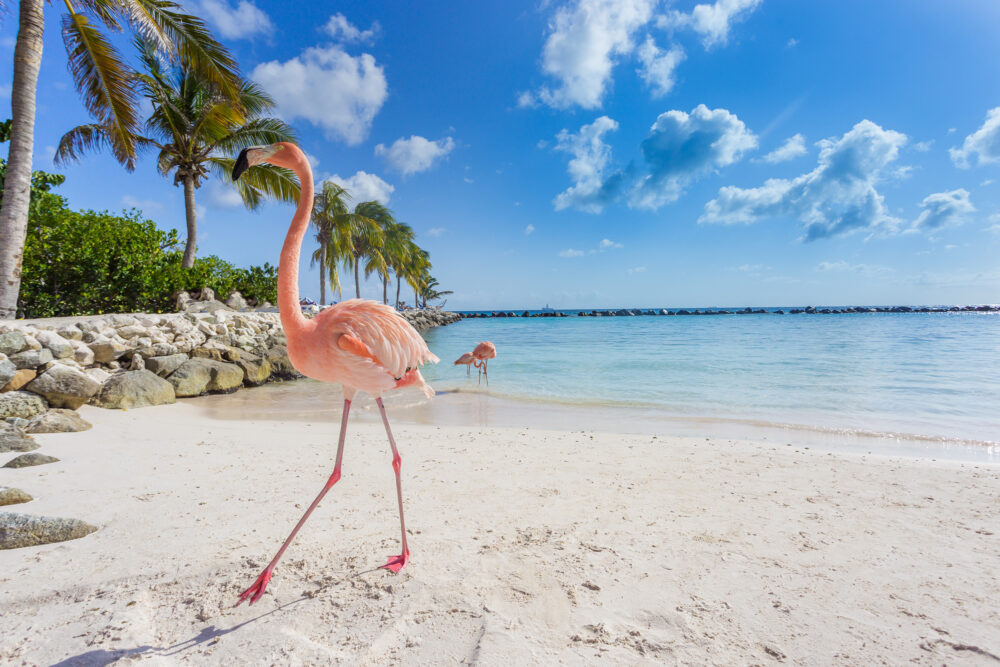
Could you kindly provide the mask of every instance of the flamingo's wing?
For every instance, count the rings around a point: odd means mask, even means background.
[[[334,332],[340,334],[337,344],[340,349],[378,364],[396,378],[402,377],[408,370],[415,369],[422,363],[431,362],[435,363],[440,361],[428,348],[424,340],[412,326],[389,306],[372,301],[354,299],[338,304],[329,324]]]

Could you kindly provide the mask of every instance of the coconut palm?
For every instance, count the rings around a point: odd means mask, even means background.
[[[439,285],[438,280],[428,274],[423,277],[420,286],[420,295],[423,307],[426,307],[428,301],[434,301],[439,300],[446,295],[453,294],[453,291],[447,290],[438,290]]]
[[[351,233],[349,264],[354,271],[356,294],[360,299],[360,289],[359,270],[363,259],[366,279],[372,273],[383,275],[388,268],[383,251],[384,247],[383,222],[392,219],[391,211],[377,200],[358,203],[354,209],[354,228]]]
[[[134,140],[138,149],[153,147],[159,149],[157,168],[164,177],[173,172],[174,185],[183,187],[188,237],[181,266],[189,268],[194,264],[197,236],[195,192],[209,176],[209,168],[228,182],[234,161],[230,156],[249,146],[295,140],[294,131],[282,121],[261,115],[274,106],[274,100],[255,84],[241,80],[234,96],[185,66],[165,68],[152,43],[147,40],[137,42],[145,72],[132,75],[136,87],[152,104],[152,113],[144,125],[147,136],[135,135]],[[291,172],[271,165],[262,166],[234,183],[247,208],[254,209],[265,197],[294,202],[298,195],[298,185]],[[112,154],[127,168],[131,168],[131,160],[113,149],[114,128],[105,123],[92,123],[74,128],[63,136],[56,153],[56,162],[76,160],[86,151],[112,145]]]
[[[170,0],[78,0],[65,3],[66,10],[62,17],[62,33],[68,54],[69,68],[87,110],[97,123],[107,128],[107,144],[117,159],[132,167],[137,155],[140,121],[138,93],[132,84],[132,70],[105,33],[127,30],[151,40],[158,54],[171,62],[183,63],[228,93],[235,94],[239,87],[238,69],[229,52],[214,39],[202,20],[184,12],[180,5]],[[27,225],[33,151],[37,85],[42,53],[44,26],[44,0],[21,0],[19,4],[19,26],[14,52],[14,69],[11,91],[12,125],[4,197],[0,212],[0,318],[14,317],[20,285],[20,270]]]
[[[414,241],[414,230],[407,224],[393,220],[383,227],[384,247],[384,254],[388,267],[396,277],[397,285],[396,306],[398,309],[401,275],[415,246]],[[383,295],[384,303],[388,304],[387,293],[389,274],[388,270],[383,276]]]
[[[330,285],[341,295],[341,285],[337,266],[346,259],[350,235],[342,232],[349,227],[351,214],[348,208],[347,201],[352,197],[341,185],[328,181],[323,184],[321,192],[315,196],[312,217],[312,222],[317,228],[316,239],[319,245],[311,258],[311,265],[319,264],[320,272],[320,305],[326,305],[326,270],[330,271]]]

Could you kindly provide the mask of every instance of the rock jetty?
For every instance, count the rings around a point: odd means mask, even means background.
[[[953,313],[957,312],[978,313],[1000,312],[1000,304],[987,305],[941,306],[896,306],[825,308],[818,309],[812,306],[801,308],[781,309],[747,308],[730,310],[717,308],[695,309],[623,309],[581,310],[570,313],[555,311],[551,312],[509,311],[483,311],[459,313],[459,319],[502,318],[554,318],[575,316],[580,317],[674,316],[762,315],[807,314],[827,315],[832,314],[893,313]]]

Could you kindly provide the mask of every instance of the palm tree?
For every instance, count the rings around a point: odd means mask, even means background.
[[[158,147],[157,168],[164,177],[173,172],[175,186],[183,186],[188,237],[181,266],[188,268],[194,265],[197,236],[195,192],[208,177],[210,168],[226,180],[234,165],[232,156],[248,146],[295,140],[294,133],[283,121],[263,116],[264,112],[274,107],[274,102],[257,84],[241,81],[234,97],[220,87],[185,66],[165,69],[150,41],[142,40],[137,44],[145,72],[132,74],[136,87],[152,104],[153,111],[145,124],[146,136],[136,134],[133,138],[139,151],[147,147]],[[267,165],[262,166],[234,183],[248,209],[254,209],[265,197],[294,202],[298,195],[298,185],[290,171]],[[56,155],[57,162],[79,159],[83,152],[110,145],[117,160],[130,169],[131,160],[113,150],[114,129],[107,124],[93,123],[73,128],[62,137]]]
[[[343,187],[327,180],[320,193],[315,197],[311,222],[317,227],[316,239],[320,245],[311,258],[311,265],[320,264],[320,305],[326,305],[326,270],[330,270],[330,283],[339,295],[342,291],[337,266],[346,259],[346,244],[351,236],[343,233],[345,227],[349,228],[351,214],[347,205],[350,195]]]
[[[350,251],[348,262],[354,273],[357,298],[360,298],[359,268],[363,259],[366,279],[372,272],[377,272],[381,275],[387,269],[383,252],[384,240],[380,221],[391,217],[391,211],[378,201],[360,202],[355,206],[350,233]]]
[[[428,301],[436,301],[449,294],[453,294],[453,291],[448,290],[442,291],[438,290],[439,284],[437,280],[428,274],[424,278],[421,283],[420,294],[422,301],[423,307],[426,307]]]
[[[182,63],[233,96],[239,87],[237,66],[228,51],[214,39],[201,19],[187,14],[173,0],[78,0],[74,3],[66,2],[62,23],[62,33],[69,59],[69,68],[87,110],[97,123],[107,128],[109,146],[117,159],[130,166],[135,166],[140,121],[137,92],[131,84],[131,68],[97,25],[116,33],[126,28],[151,40],[158,54],[175,63]],[[0,319],[15,316],[20,283],[21,261],[27,228],[31,173],[32,169],[37,84],[42,54],[44,23],[44,0],[21,0],[19,4],[19,26],[14,53],[14,71],[11,91],[12,117],[11,137],[3,202],[0,206]]]
[[[401,276],[409,259],[415,245],[413,241],[415,235],[413,229],[407,224],[393,220],[383,227],[383,231],[386,263],[395,276],[397,281],[396,308],[398,309]],[[383,277],[383,295],[384,303],[388,304],[387,289],[389,276],[387,271]]]

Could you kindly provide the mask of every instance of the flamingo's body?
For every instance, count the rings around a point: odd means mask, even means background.
[[[305,318],[298,305],[298,269],[301,244],[309,223],[314,191],[311,168],[303,152],[293,144],[282,142],[270,146],[248,148],[240,154],[233,172],[234,180],[248,168],[262,162],[293,170],[299,178],[301,186],[300,199],[281,253],[278,275],[278,297],[280,317],[286,335],[289,358],[295,368],[304,375],[321,381],[342,384],[345,397],[336,460],[332,475],[272,560],[253,585],[241,595],[238,604],[249,598],[251,605],[261,598],[280,558],[310,514],[340,477],[347,422],[351,404],[357,391],[364,391],[375,397],[388,437],[393,456],[392,463],[395,472],[401,529],[402,553],[389,559],[385,567],[396,573],[408,563],[409,556],[404,519],[400,477],[401,461],[387,418],[381,395],[392,388],[417,386],[430,398],[434,393],[418,371],[419,364],[439,361],[413,327],[389,306],[360,299],[348,300],[326,309],[311,320]]]
[[[466,365],[467,369],[467,375],[471,374],[471,367],[476,361],[476,359],[472,352],[468,352],[461,355],[458,359],[453,362],[453,365]]]
[[[472,354],[475,359],[474,365],[481,371],[481,377],[485,375],[488,384],[487,364],[488,360],[496,357],[496,349],[494,344],[489,341],[484,341],[479,343],[473,351]]]

